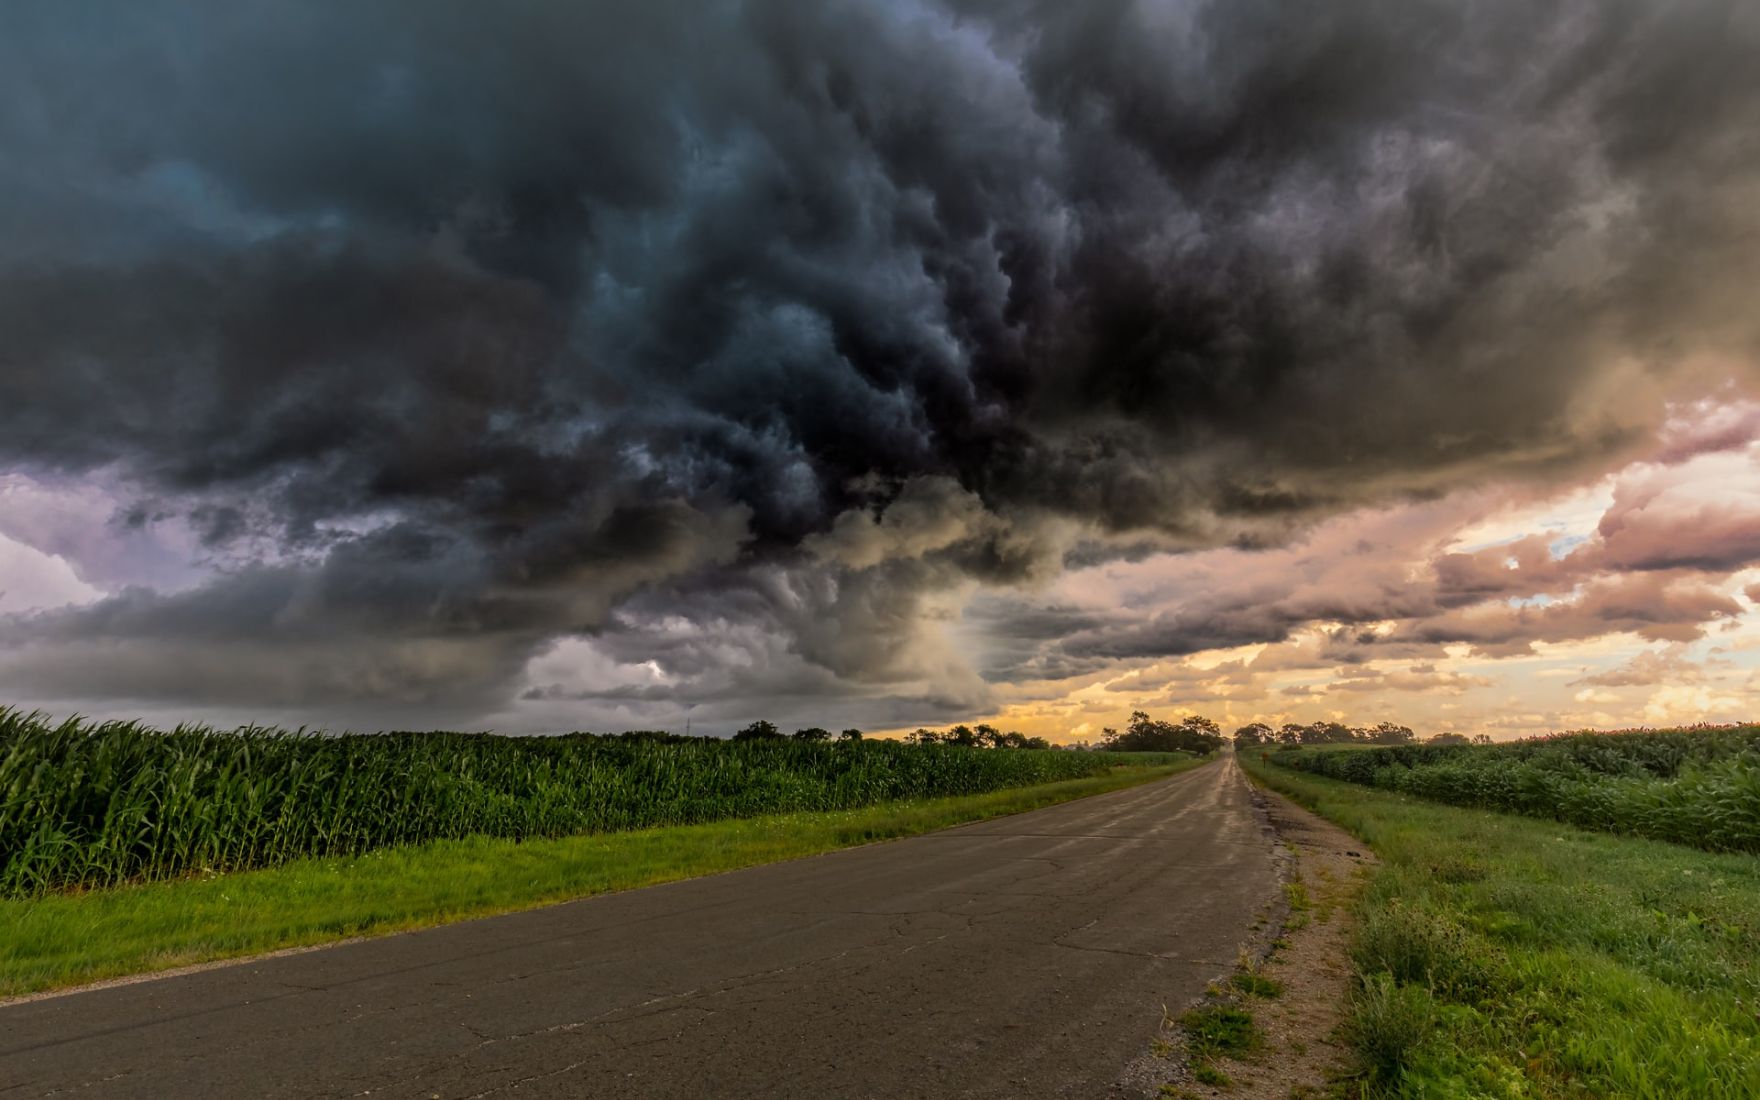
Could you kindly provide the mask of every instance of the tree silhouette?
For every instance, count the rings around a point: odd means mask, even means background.
[[[1276,739],[1276,733],[1270,726],[1262,722],[1254,722],[1237,729],[1234,734],[1235,747],[1238,750],[1270,743]]]
[[[1122,734],[1108,729],[1104,747],[1113,751],[1160,752],[1177,751],[1205,754],[1218,750],[1225,741],[1216,722],[1200,716],[1190,716],[1184,722],[1176,723],[1156,720],[1144,711],[1136,711]]]

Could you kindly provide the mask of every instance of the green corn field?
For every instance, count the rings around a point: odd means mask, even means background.
[[[375,848],[474,835],[510,838],[549,837],[785,812],[847,809],[882,801],[961,795],[1100,774],[1119,764],[1170,762],[1180,756],[908,745],[876,740],[836,743],[563,736],[525,737],[437,732],[331,736],[257,727],[225,732],[188,725],[163,733],[132,722],[47,721],[40,715],[0,707],[0,894],[18,896],[67,887],[103,887],[137,880],[269,866],[299,857],[356,854]]]
[[[1282,750],[1271,755],[1272,762],[1295,769],[1455,805],[1550,818],[1581,827],[1681,843],[1712,850],[1760,851],[1760,725],[1570,734],[1493,745],[1445,746],[1418,745],[1340,750]]]

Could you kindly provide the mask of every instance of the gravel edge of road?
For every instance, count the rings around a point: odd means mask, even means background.
[[[1365,844],[1340,827],[1247,777],[1256,814],[1272,845],[1282,891],[1276,901],[1262,913],[1231,972],[1216,975],[1207,994],[1178,1009],[1168,1006],[1161,1034],[1150,1040],[1151,1053],[1133,1065],[1127,1080],[1143,1096],[1181,1100],[1277,1100],[1328,1096],[1332,1085],[1351,1073],[1352,1050],[1337,1032],[1348,1013],[1351,969],[1347,951],[1354,926],[1353,905],[1378,860]],[[1237,1053],[1196,1059],[1180,1019],[1185,1011],[1219,1006],[1237,1006],[1253,1014],[1257,1046]],[[1246,972],[1278,983],[1282,992],[1271,998],[1251,995],[1232,986],[1232,978]],[[1197,1076],[1201,1065],[1220,1072],[1223,1080],[1207,1083]]]

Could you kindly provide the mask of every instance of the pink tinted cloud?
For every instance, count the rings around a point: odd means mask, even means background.
[[[1654,573],[1604,576],[1590,581],[1572,599],[1536,606],[1492,602],[1402,623],[1391,638],[1443,644],[1466,643],[1476,652],[1490,656],[1512,656],[1532,653],[1534,644],[1581,641],[1618,633],[1631,633],[1650,641],[1691,641],[1702,637],[1710,624],[1742,614],[1743,607],[1723,591],[1701,580]]]
[[[1551,553],[1552,535],[1537,534],[1523,537],[1513,542],[1471,552],[1451,552],[1440,555],[1430,563],[1436,603],[1444,607],[1459,607],[1495,599],[1535,595],[1567,588],[1581,575],[1584,559],[1577,554],[1556,558]]]
[[[1159,656],[1283,639],[1296,625],[1319,620],[1358,623],[1425,616],[1438,610],[1433,586],[1416,576],[1427,556],[1436,552],[1463,523],[1463,511],[1472,516],[1487,509],[1487,498],[1459,498],[1356,513],[1320,524],[1289,546],[1254,551],[1222,549],[1115,564],[1065,576],[1054,589],[1054,597],[1072,605],[1127,609],[1136,621],[1116,621],[1074,634],[1065,643],[1072,651],[1112,657]]]
[[[1668,465],[1676,465],[1702,455],[1744,449],[1760,437],[1760,402],[1737,398],[1707,398],[1680,406],[1667,417],[1660,431],[1655,461]]]
[[[1599,554],[1593,564],[1610,571],[1688,568],[1728,574],[1760,559],[1760,484],[1756,483],[1756,465],[1745,457],[1738,462],[1700,460],[1686,466],[1624,480],[1616,487],[1614,503],[1598,524]]]
[[[1451,549],[1459,534],[1506,510],[1539,503],[1511,492],[1459,494],[1436,501],[1352,513],[1318,525],[1289,546],[1267,550],[1222,549],[1113,565],[1068,575],[1056,590],[1067,605],[1107,609],[1107,623],[1065,637],[1063,651],[1098,659],[1167,657],[1244,644],[1283,642],[1297,629],[1331,623],[1320,649],[1277,647],[1256,659],[1309,668],[1387,659],[1426,660],[1451,644],[1466,644],[1482,655],[1530,654],[1535,643],[1577,641],[1626,633],[1651,641],[1691,641],[1746,610],[1722,588],[1733,575],[1760,562],[1760,453],[1726,447],[1753,426],[1747,405],[1728,413],[1708,405],[1675,420],[1674,465],[1633,462],[1614,478],[1612,501],[1592,528],[1580,528],[1566,540],[1556,528],[1472,550]],[[1394,623],[1394,629],[1366,629],[1376,623]]]

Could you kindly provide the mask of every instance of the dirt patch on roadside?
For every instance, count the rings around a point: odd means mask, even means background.
[[[1289,856],[1285,873],[1286,906],[1275,939],[1270,939],[1265,953],[1246,952],[1229,984],[1213,986],[1210,998],[1184,1019],[1170,1017],[1161,1054],[1170,1062],[1183,1055],[1183,1071],[1161,1089],[1161,1096],[1189,1100],[1321,1097],[1327,1094],[1330,1084],[1349,1072],[1350,1052],[1337,1034],[1348,1006],[1350,907],[1376,859],[1362,843],[1335,825],[1274,794],[1255,788],[1255,799]],[[1237,1009],[1250,1013],[1256,1037],[1248,1049],[1203,1051],[1205,1015]]]

